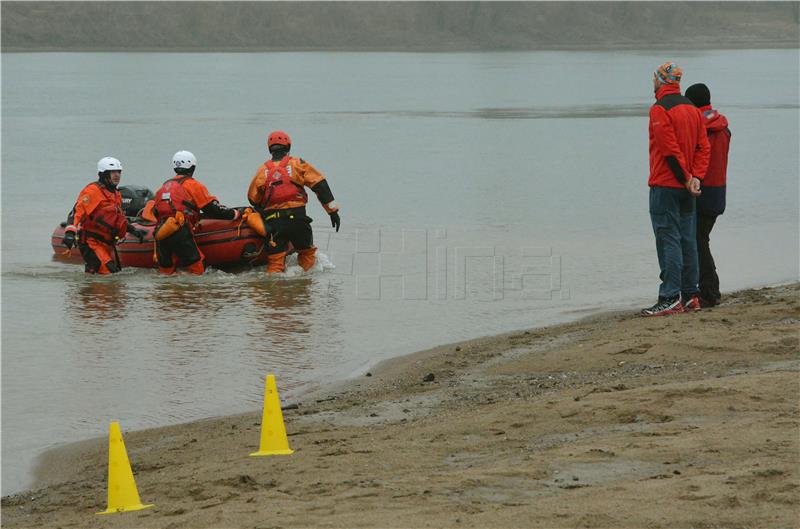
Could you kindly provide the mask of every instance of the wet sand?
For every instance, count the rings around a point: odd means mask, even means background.
[[[153,509],[104,517],[93,515],[106,507],[106,438],[77,443],[45,454],[37,471],[39,489],[2,498],[2,527],[242,527],[797,527],[800,514],[800,284],[729,294],[722,306],[697,313],[645,320],[630,312],[605,314],[569,324],[514,333],[443,346],[386,362],[365,376],[307,398],[284,412],[294,456],[250,459],[259,439],[260,412],[124,434],[142,501],[157,504]]]

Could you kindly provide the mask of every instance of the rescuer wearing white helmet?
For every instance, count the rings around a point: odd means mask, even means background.
[[[172,164],[175,175],[164,183],[155,194],[152,212],[158,223],[154,233],[159,271],[165,274],[173,274],[177,267],[185,267],[189,273],[200,274],[204,272],[203,256],[194,238],[194,227],[201,218],[236,220],[240,215],[239,211],[220,205],[215,196],[210,195],[206,187],[193,178],[197,163],[195,155],[188,151],[182,150],[175,153],[172,159]]]
[[[81,191],[73,209],[71,224],[66,227],[63,243],[70,249],[77,243],[85,264],[85,272],[90,273],[106,274],[118,272],[121,268],[115,246],[118,240],[124,237],[126,232],[131,233],[143,240],[144,232],[128,225],[122,206],[122,199],[117,187],[121,179],[122,163],[115,157],[103,157],[97,163],[98,180],[89,184]]]

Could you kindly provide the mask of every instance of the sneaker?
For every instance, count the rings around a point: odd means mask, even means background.
[[[684,312],[684,308],[682,304],[679,295],[670,299],[660,299],[656,304],[649,308],[642,310],[640,314],[645,317],[654,316],[660,316]]]
[[[684,306],[684,310],[688,312],[692,312],[701,310],[701,303],[700,299],[697,295],[693,295],[687,302]]]

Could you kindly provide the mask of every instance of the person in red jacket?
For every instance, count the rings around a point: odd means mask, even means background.
[[[726,181],[729,147],[731,135],[727,118],[711,106],[711,92],[705,84],[697,83],[686,89],[685,95],[702,112],[711,150],[709,166],[701,187],[702,194],[697,200],[697,241],[699,264],[699,286],[701,306],[713,306],[719,303],[721,296],[719,288],[719,281],[714,260],[710,250],[710,235],[717,217],[724,212],[726,204]]]
[[[699,309],[698,285],[698,264],[696,234],[695,197],[700,195],[700,184],[705,176],[709,161],[710,147],[701,113],[680,91],[681,69],[670,61],[657,68],[653,80],[656,103],[650,108],[649,121],[650,194],[649,210],[656,241],[661,283],[657,303],[641,312],[645,316],[657,316]]]
[[[84,260],[86,273],[109,274],[118,272],[122,269],[116,250],[117,241],[125,236],[126,232],[133,234],[142,240],[144,232],[128,224],[127,219],[122,208],[122,198],[117,188],[121,178],[122,164],[118,159],[111,157],[104,157],[97,162],[98,180],[87,185],[81,192],[69,217],[63,240],[64,245],[70,250],[76,243]]]

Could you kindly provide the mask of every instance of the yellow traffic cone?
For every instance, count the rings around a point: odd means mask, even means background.
[[[95,514],[109,514],[121,512],[142,510],[154,506],[150,504],[143,505],[140,500],[122,435],[118,422],[111,422],[109,436],[108,484],[107,509]]]
[[[260,447],[258,452],[252,453],[249,456],[288,455],[294,453],[289,447],[274,375],[268,375],[266,379],[263,414],[261,430]]]

